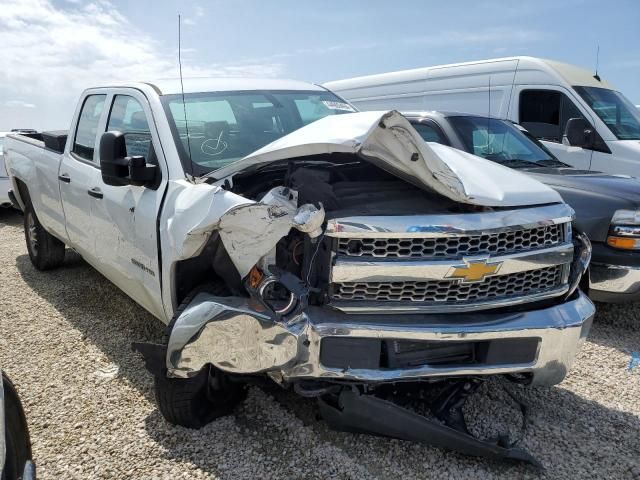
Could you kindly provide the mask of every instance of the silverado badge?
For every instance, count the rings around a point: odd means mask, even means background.
[[[483,280],[486,276],[496,274],[502,265],[502,262],[488,263],[487,258],[482,260],[477,260],[469,261],[465,260],[465,265],[453,267],[451,272],[447,274],[447,278],[461,278],[463,283],[478,282]]]

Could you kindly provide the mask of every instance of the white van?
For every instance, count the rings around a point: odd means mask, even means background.
[[[608,82],[600,79],[591,71],[560,62],[530,57],[511,57],[480,61],[421,68],[329,82],[323,85],[340,95],[362,110],[387,110],[420,111],[433,110],[465,112],[511,120],[520,124],[542,141],[562,161],[580,169],[601,171],[616,174],[626,174],[640,177],[640,111]]]

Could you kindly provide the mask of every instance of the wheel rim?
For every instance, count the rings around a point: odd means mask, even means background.
[[[30,249],[33,255],[37,255],[38,249],[38,235],[35,220],[32,213],[29,213],[27,219],[27,232],[29,244]]]

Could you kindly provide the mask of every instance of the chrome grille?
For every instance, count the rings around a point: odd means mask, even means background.
[[[554,224],[523,230],[517,230],[479,235],[420,238],[402,238],[399,233],[397,238],[339,238],[337,249],[339,255],[362,257],[395,258],[440,258],[457,259],[467,256],[487,254],[508,254],[550,247],[564,242],[564,224]]]
[[[472,283],[463,283],[457,280],[443,280],[412,282],[358,282],[334,283],[332,297],[335,300],[381,301],[406,301],[428,303],[445,303],[476,302],[496,298],[507,298],[548,291],[558,288],[562,283],[562,264],[551,267],[505,275],[489,277],[480,282]]]

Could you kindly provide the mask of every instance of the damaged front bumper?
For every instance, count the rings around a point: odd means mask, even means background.
[[[167,376],[184,378],[194,375],[208,363],[227,373],[240,374],[268,373],[275,381],[292,381],[314,379],[376,383],[416,380],[432,377],[444,377],[519,373],[528,374],[533,385],[552,385],[561,382],[569,371],[578,350],[588,333],[595,311],[593,304],[582,292],[576,291],[569,300],[557,305],[524,312],[514,312],[404,315],[351,315],[325,307],[308,307],[288,322],[278,321],[250,306],[247,299],[236,297],[218,297],[205,293],[198,294],[174,324],[166,352]]]

